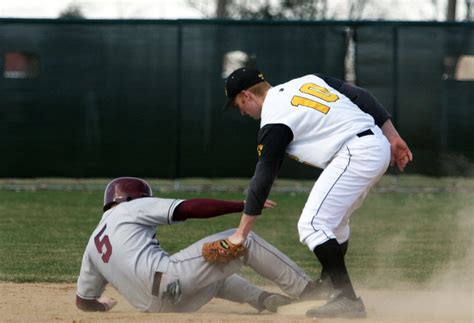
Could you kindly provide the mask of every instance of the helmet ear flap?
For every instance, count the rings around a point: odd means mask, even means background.
[[[104,199],[103,208],[104,212],[106,211],[115,205],[123,202],[127,202],[139,198],[148,197],[152,197],[152,190],[150,185],[145,181],[139,178],[131,177],[121,177],[115,179],[108,183],[105,190],[104,195]]]
[[[103,206],[103,212],[105,212],[111,208],[116,204],[118,203],[112,202],[110,203],[109,203]]]

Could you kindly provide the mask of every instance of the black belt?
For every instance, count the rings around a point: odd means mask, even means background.
[[[367,129],[369,130],[366,130],[362,132],[357,134],[358,137],[363,137],[369,135],[373,135],[375,134],[371,131],[373,130]]]
[[[152,291],[152,295],[157,297],[159,296],[160,286],[162,276],[162,272],[155,272],[153,280]]]

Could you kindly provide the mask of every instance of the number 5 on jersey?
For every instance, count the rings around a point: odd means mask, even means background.
[[[313,83],[305,83],[300,87],[299,91],[301,92],[322,100],[326,102],[335,102],[340,98],[335,94],[331,93],[328,89],[317,85]],[[315,100],[295,95],[290,102],[294,106],[302,106],[314,109],[325,114],[329,113],[330,107],[319,102]]]
[[[108,235],[104,235],[101,239],[101,237],[105,230],[107,226],[107,224],[105,224],[98,234],[94,237],[94,241],[96,248],[100,255],[101,253],[102,255],[102,259],[104,263],[108,263],[109,260],[112,254],[112,247]],[[105,246],[105,251],[103,250],[104,248]]]

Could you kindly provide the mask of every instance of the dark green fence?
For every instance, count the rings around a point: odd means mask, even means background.
[[[460,65],[460,58],[470,56],[474,60],[474,25],[427,24],[399,24],[383,26],[357,26],[357,73],[360,86],[365,86],[381,99],[392,113],[400,131],[415,149],[416,161],[410,166],[411,171],[434,175],[474,175],[474,65]],[[470,69],[471,80],[456,81],[456,68]]]
[[[454,70],[460,57],[474,54],[474,24],[450,23],[358,23],[352,22],[276,23],[180,20],[176,21],[72,21],[0,19],[0,144],[2,148],[0,163],[0,177],[35,177],[50,176],[81,177],[130,175],[148,177],[251,177],[256,157],[255,145],[258,124],[233,112],[221,113],[220,108],[224,101],[223,85],[224,61],[228,53],[246,53],[249,64],[257,64],[273,85],[307,73],[320,72],[344,78],[349,29],[355,36],[355,67],[358,84],[374,92],[391,112],[400,131],[413,148],[416,159],[408,171],[434,175],[472,175],[474,158],[473,81],[457,81]],[[281,176],[296,178],[317,176],[318,171],[286,160]]]

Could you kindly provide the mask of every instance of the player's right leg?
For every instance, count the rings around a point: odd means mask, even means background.
[[[216,295],[216,297],[239,303],[247,303],[249,304],[260,312],[267,310],[271,312],[277,312],[278,307],[292,303],[294,299],[278,294],[265,291],[255,285],[237,274],[234,274],[222,281],[219,285],[220,286]]]
[[[165,286],[174,282],[179,282],[183,301],[191,295],[205,291],[204,298],[208,299],[209,286],[214,286],[216,282],[226,279],[239,271],[243,265],[247,265],[261,275],[274,282],[288,295],[296,299],[303,295],[308,299],[314,298],[314,284],[306,273],[292,260],[273,246],[254,233],[250,233],[245,243],[249,251],[247,256],[232,261],[225,265],[209,263],[202,257],[202,247],[204,243],[226,238],[236,230],[232,229],[209,236],[193,244],[170,257],[170,264],[167,272],[163,274],[162,282]],[[279,304],[281,301],[274,298]]]
[[[306,287],[311,281],[310,277],[292,260],[272,245],[251,231],[244,244],[249,251],[248,255],[245,259],[245,264],[252,268],[255,272],[272,281],[276,284],[288,295],[297,299],[302,294]]]

